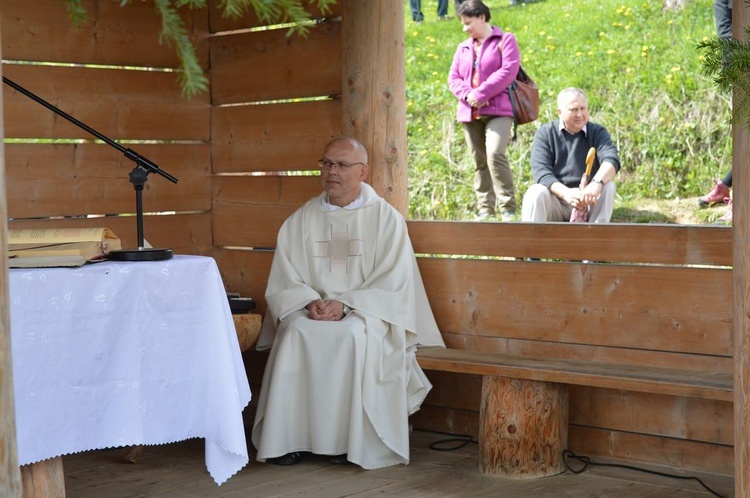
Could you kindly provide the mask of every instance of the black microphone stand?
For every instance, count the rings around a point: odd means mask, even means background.
[[[88,132],[123,153],[125,157],[135,162],[136,165],[129,175],[130,181],[133,184],[136,196],[136,215],[138,246],[135,250],[117,250],[109,252],[109,259],[119,261],[156,261],[172,259],[173,254],[171,249],[157,248],[146,248],[144,242],[142,192],[149,173],[157,173],[174,183],[179,182],[176,178],[164,171],[156,164],[129,148],[124,147],[83,123],[14,82],[3,76],[2,80],[6,84]]]

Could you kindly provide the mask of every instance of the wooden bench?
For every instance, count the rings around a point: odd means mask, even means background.
[[[565,470],[562,452],[568,448],[569,400],[567,385],[571,384],[650,393],[702,398],[732,402],[732,375],[728,373],[702,374],[686,370],[554,359],[454,349],[424,348],[418,352],[418,362],[424,369],[482,375],[482,397],[480,406],[479,467],[483,473],[515,478],[543,477],[560,473]]]
[[[732,311],[731,230],[723,227],[561,224],[410,222],[409,228],[428,295],[448,349],[422,348],[417,359],[436,386],[412,421],[415,427],[476,435],[480,445],[479,467],[485,473],[517,478],[537,477],[563,472],[562,450],[570,448],[578,453],[721,474],[732,474]]]

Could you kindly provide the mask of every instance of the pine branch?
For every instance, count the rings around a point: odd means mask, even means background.
[[[702,74],[712,78],[719,91],[732,96],[733,104],[732,116],[731,120],[733,124],[750,128],[750,27],[745,31],[745,41],[729,39],[714,38],[700,42],[697,48],[704,52]]]
[[[192,9],[206,8],[206,0],[155,0],[155,6],[162,19],[162,29],[160,35],[160,43],[174,44],[180,63],[178,70],[178,77],[184,96],[188,98],[207,91],[208,80],[199,64],[195,49],[183,20],[177,9],[185,7]],[[260,20],[269,24],[276,23],[291,24],[289,34],[295,33],[305,35],[308,31],[309,15],[306,11],[302,0],[221,0],[220,7],[225,17],[239,18],[247,14],[251,8]],[[81,0],[62,0],[74,25],[87,23],[87,14]],[[330,8],[337,0],[305,0],[306,4],[316,4],[323,13],[330,12]],[[129,4],[131,0],[121,0],[121,7]]]
[[[87,22],[87,14],[85,9],[82,4],[82,0],[68,0],[66,3],[66,8],[68,15],[71,19],[74,26],[81,26]]]

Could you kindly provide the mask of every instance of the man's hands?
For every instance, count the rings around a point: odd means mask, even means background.
[[[603,184],[596,182],[590,182],[584,189],[564,187],[563,199],[574,208],[579,209],[594,205],[598,200],[603,189]]]
[[[337,300],[327,300],[319,299],[309,303],[306,307],[308,311],[310,319],[326,321],[339,321],[345,316],[343,311],[344,307],[344,303]]]

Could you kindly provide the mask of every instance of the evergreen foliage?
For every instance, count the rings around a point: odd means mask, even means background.
[[[178,10],[183,7],[192,9],[207,8],[207,0],[154,0],[156,10],[162,19],[162,30],[160,34],[160,41],[175,45],[175,49],[180,60],[179,79],[184,95],[189,98],[206,91],[208,87],[208,81],[198,62],[193,43]],[[221,0],[220,7],[224,16],[235,18],[239,18],[249,13],[251,8],[260,20],[269,24],[290,24],[289,32],[304,35],[308,28],[306,23],[311,19],[305,8],[305,4],[318,6],[322,12],[327,12],[330,5],[334,4],[336,0]],[[79,25],[87,21],[87,14],[81,0],[63,0],[70,18],[75,25]],[[121,6],[126,6],[132,0],[120,0]]]
[[[733,39],[729,40],[715,37],[701,41],[698,47],[704,51],[704,62],[703,73],[712,78],[718,88],[723,92],[733,97],[734,109],[732,115],[732,124],[750,128],[750,26],[745,31],[745,40],[739,40]],[[750,7],[750,0],[745,0],[746,7]]]

